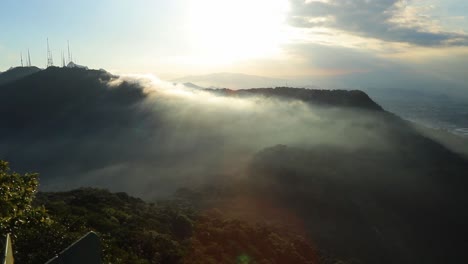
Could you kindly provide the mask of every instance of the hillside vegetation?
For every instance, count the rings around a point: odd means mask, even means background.
[[[259,223],[251,223],[226,216],[218,209],[205,210],[197,209],[191,202],[180,197],[177,199],[148,203],[123,193],[111,193],[106,190],[87,188],[67,192],[51,193],[38,193],[36,198],[37,174],[29,174],[23,175],[10,171],[7,163],[2,161],[0,169],[0,183],[1,189],[0,204],[2,209],[0,217],[0,233],[13,233],[15,260],[19,263],[43,263],[65,248],[73,241],[90,230],[96,231],[101,236],[103,263],[286,263],[319,263],[317,252],[310,242],[303,237],[280,227]]]

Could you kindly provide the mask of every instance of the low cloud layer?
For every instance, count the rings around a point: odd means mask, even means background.
[[[191,187],[209,182],[223,181],[227,178],[242,177],[244,169],[254,154],[266,148],[280,144],[305,147],[324,145],[333,145],[348,149],[370,146],[382,150],[390,149],[385,121],[375,117],[372,113],[347,109],[318,107],[296,100],[285,100],[263,97],[230,97],[220,96],[201,90],[165,82],[151,76],[134,75],[108,79],[100,73],[100,79],[93,77],[76,79],[71,71],[58,78],[56,83],[50,86],[33,86],[26,82],[2,89],[9,99],[2,100],[2,111],[8,118],[4,120],[0,142],[1,158],[11,160],[13,168],[41,172],[41,185],[44,190],[57,190],[74,188],[82,186],[98,186],[127,192],[144,197],[156,197],[170,194],[179,187]],[[53,74],[51,69],[37,75]],[[40,97],[34,93],[49,94]]]

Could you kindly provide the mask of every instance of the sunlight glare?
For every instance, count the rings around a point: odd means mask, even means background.
[[[229,63],[241,60],[254,58],[271,56],[277,53],[280,45],[284,42],[287,36],[285,33],[285,19],[289,4],[287,0],[239,0],[235,1],[223,0],[194,0],[190,2],[189,21],[189,25],[191,37],[191,45],[196,56],[202,57],[206,60],[211,60],[216,63]]]

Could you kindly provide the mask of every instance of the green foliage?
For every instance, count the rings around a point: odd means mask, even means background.
[[[102,239],[103,247],[103,255],[105,263],[178,263],[184,253],[184,243],[191,234],[192,223],[195,216],[192,210],[176,203],[160,203],[156,205],[144,202],[140,199],[131,197],[124,193],[111,193],[105,190],[85,188],[68,192],[56,193],[39,193],[36,204],[44,204],[55,221],[66,225],[70,233],[78,233],[82,230],[93,230],[99,233]]]
[[[14,236],[23,226],[31,224],[39,224],[46,223],[48,219],[44,208],[36,207],[31,206],[36,193],[38,185],[38,174],[34,174],[27,173],[23,175],[10,171],[8,162],[2,161],[0,159],[0,233],[12,233]]]
[[[318,263],[318,257],[315,249],[306,239],[294,233],[288,231],[282,228],[259,223],[254,224],[249,222],[224,217],[222,212],[218,210],[210,211],[199,214],[193,236],[190,239],[188,255],[184,258],[182,263],[231,263],[246,264],[269,263],[286,263],[309,264]]]
[[[8,162],[0,161],[0,234],[10,233],[12,234],[15,253],[15,260],[19,263],[36,263],[45,262],[77,237],[69,232],[66,227],[51,220],[43,206],[34,206],[33,201],[35,198],[38,186],[38,174],[34,173],[19,174],[10,170]],[[40,249],[38,250],[38,244]]]
[[[66,192],[50,193],[37,193],[38,181],[38,174],[21,174],[10,171],[8,162],[0,161],[0,221],[2,233],[11,232],[14,237],[15,260],[19,263],[43,263],[64,249],[74,241],[90,230],[96,231],[101,238],[104,263],[134,263],[138,264],[161,263],[225,263],[260,264],[289,263],[308,264],[319,263],[316,251],[304,238],[281,228],[259,223],[253,223],[227,217],[223,212],[217,209],[203,210],[199,206],[195,209],[196,199],[186,200],[182,198],[154,203],[148,203],[123,193],[111,193],[105,190],[86,188]]]
[[[304,238],[277,228],[262,224],[249,223],[241,220],[227,218],[220,210],[207,210],[195,209],[190,201],[179,199],[154,203],[148,203],[136,198],[131,197],[124,193],[111,193],[105,190],[87,188],[60,193],[39,193],[36,203],[45,205],[53,219],[57,222],[66,224],[69,232],[76,233],[84,229],[97,231],[102,238],[104,262],[109,263],[245,263],[253,264],[258,263],[317,263],[317,257],[314,249]]]

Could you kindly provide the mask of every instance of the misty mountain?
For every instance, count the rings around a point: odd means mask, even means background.
[[[207,89],[204,87],[202,87],[192,83],[188,82],[182,84],[184,85],[184,86],[189,88],[202,89]]]
[[[277,87],[275,88],[267,88],[245,89],[239,90],[221,89],[211,90],[211,92],[225,96],[255,96],[274,97],[283,99],[298,100],[313,104],[337,107],[352,107],[360,109],[383,111],[382,107],[376,103],[364,92],[357,90],[348,91],[348,90],[316,90],[301,88]]]
[[[465,189],[467,184],[466,174],[468,163],[459,156],[448,153],[442,154],[444,150],[435,145],[428,148],[420,148],[426,150],[434,148],[430,154],[407,149],[400,144],[394,152],[383,152],[367,149],[344,151],[340,148],[328,147],[320,147],[305,149],[281,146],[265,149],[256,156],[251,168],[251,183],[255,188],[256,195],[273,199],[287,208],[292,208],[304,222],[306,228],[320,247],[342,257],[356,257],[367,263],[451,263],[464,258],[464,247],[466,240],[462,234],[467,234],[468,229],[464,223],[468,216],[463,208],[467,206]],[[431,141],[416,143],[432,145]]]
[[[1,126],[1,156],[27,171],[38,170],[43,172],[42,185],[44,189],[82,186],[83,181],[105,187],[109,187],[109,177],[118,177],[112,171],[119,171],[119,180],[114,181],[119,190],[133,191],[131,185],[136,184],[135,191],[141,194],[139,181],[129,184],[122,175],[131,167],[136,167],[140,170],[147,165],[152,167],[144,170],[147,175],[159,170],[166,178],[173,174],[188,173],[174,166],[178,161],[199,164],[195,171],[206,173],[205,168],[218,167],[216,158],[220,143],[225,145],[226,136],[215,131],[215,127],[229,120],[214,122],[211,112],[205,113],[205,119],[197,122],[186,120],[190,116],[183,116],[184,123],[169,115],[178,115],[205,107],[183,99],[157,95],[162,91],[147,93],[139,83],[124,81],[114,87],[109,87],[109,83],[118,78],[104,71],[87,70],[76,68],[50,68],[16,81],[1,86],[0,110],[4,116]],[[311,91],[282,88],[272,90],[265,89],[249,90],[249,94],[270,95],[276,97],[301,98],[307,101],[313,92],[313,103],[326,104],[334,104],[326,94],[342,94],[341,99],[345,104],[358,103],[352,106],[357,108],[361,107],[361,99],[366,100],[362,107],[377,106],[361,92],[341,92]],[[245,142],[251,154],[260,149],[256,145]],[[237,156],[246,149],[237,147],[231,155]],[[192,156],[204,149],[208,156]],[[272,143],[261,143],[263,148],[271,144],[284,143],[273,140]],[[270,122],[258,113],[263,122]],[[210,170],[210,174],[216,173],[216,169]],[[283,137],[283,132],[278,131],[279,136]],[[336,106],[344,104],[336,102]],[[177,105],[185,105],[186,109]],[[198,158],[203,160],[192,160]]]
[[[123,191],[148,200],[167,197],[179,188],[190,188],[189,197],[201,210],[217,208],[228,216],[241,218],[248,222],[266,221],[289,226],[307,236],[318,248],[342,259],[356,259],[363,263],[450,263],[466,259],[465,254],[468,214],[466,193],[468,164],[467,159],[412,124],[384,110],[362,91],[324,90],[310,90],[281,87],[240,90],[191,88],[144,77],[118,77],[107,72],[74,68],[49,68],[0,86],[0,111],[3,116],[0,125],[0,159],[11,161],[12,165],[25,171],[41,172],[41,189],[48,191],[66,190],[83,186],[104,187],[114,191]]]
[[[30,171],[36,168],[44,172],[43,185],[46,186],[48,177],[58,177],[62,178],[71,177],[66,171],[78,171],[82,173],[92,168],[100,168],[112,161],[133,154],[128,150],[120,152],[117,138],[123,129],[127,131],[136,129],[136,120],[143,118],[141,113],[130,109],[145,97],[142,90],[136,89],[126,84],[121,84],[118,89],[108,89],[105,83],[113,78],[109,73],[102,71],[92,71],[76,68],[49,68],[18,80],[1,86],[0,111],[4,115],[1,127],[1,157],[23,165],[23,169]],[[105,151],[99,150],[99,140],[109,143]],[[113,139],[115,143],[109,144]]]
[[[11,68],[8,70],[4,72],[0,72],[0,85],[17,80],[37,72],[41,70],[40,69],[36,67],[32,66],[33,67],[17,67]]]
[[[270,87],[283,86],[288,85],[288,80],[284,79],[265,77],[263,76],[251,75],[239,73],[229,73],[225,72],[221,73],[215,73],[203,75],[194,75],[178,78],[171,81],[179,83],[184,83],[189,82],[199,86],[205,87],[238,89],[242,89],[256,87]]]

